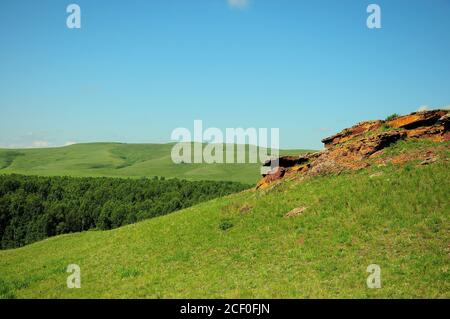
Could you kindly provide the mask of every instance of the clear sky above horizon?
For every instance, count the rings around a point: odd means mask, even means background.
[[[429,108],[450,106],[450,0],[325,1],[275,0],[131,0],[70,0],[1,0],[0,5],[0,147],[58,146],[76,142],[112,141],[137,143],[148,142],[170,142],[171,131],[178,127],[193,129],[193,120],[200,119],[208,127],[280,128],[281,148],[321,148],[320,140],[362,120],[384,118],[393,113],[408,113],[425,106]],[[378,30],[367,29],[367,8],[370,3],[378,3],[382,10],[382,28]],[[81,29],[67,29],[66,24],[66,6],[76,2],[81,8]]]

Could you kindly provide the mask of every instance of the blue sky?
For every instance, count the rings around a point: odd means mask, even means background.
[[[280,128],[281,146],[285,148],[321,148],[320,140],[362,120],[383,118],[392,113],[409,113],[425,105],[430,108],[450,106],[450,0],[327,1],[273,0],[107,0],[39,0],[1,0],[0,8],[0,147],[57,146],[72,142],[111,141],[126,142],[169,142],[172,130],[179,126],[193,129],[193,120],[202,119],[205,127],[233,127]],[[371,3],[378,3],[382,10],[382,29],[372,31],[366,27],[366,8]],[[76,30],[66,28],[66,6],[73,2],[81,6],[83,28]]]

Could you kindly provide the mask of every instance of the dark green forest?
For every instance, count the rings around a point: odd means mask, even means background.
[[[36,176],[11,175],[0,175],[0,227],[1,249],[20,247],[56,235],[95,229],[107,230],[150,218],[163,215],[218,197],[241,191],[251,186],[234,182],[196,181],[197,182],[174,179],[154,178],[129,179],[109,178],[40,177]]]

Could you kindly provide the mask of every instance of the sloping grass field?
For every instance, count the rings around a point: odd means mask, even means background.
[[[233,181],[245,183],[256,183],[260,176],[260,163],[248,164],[174,164],[171,158],[171,151],[174,144],[131,144],[109,143],[92,143],[88,144],[79,144],[56,148],[32,149],[0,149],[0,174],[9,174],[14,173],[26,175],[57,176],[106,177],[132,177],[136,178],[144,176],[148,177],[159,176],[170,178],[175,177],[190,180],[208,180]],[[306,150],[282,150],[280,154],[300,154]],[[247,155],[249,149],[247,145],[246,150]]]
[[[207,202],[176,213],[110,231],[93,231],[56,237],[15,250],[0,251],[0,295],[9,298],[129,298],[342,298],[450,298],[450,232],[448,191],[450,187],[450,163],[444,160],[429,166],[421,166],[415,161],[402,165],[375,166],[360,171],[301,180],[293,179],[262,191],[252,190]],[[367,267],[375,263],[381,267],[382,289],[367,289]],[[81,268],[81,289],[68,289],[66,284],[68,264],[78,264]],[[299,216],[285,218],[286,213],[298,207],[307,207]]]

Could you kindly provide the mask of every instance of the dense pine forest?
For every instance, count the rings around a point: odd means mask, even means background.
[[[225,182],[203,181],[193,182],[175,179],[153,178],[130,179],[106,178],[41,177],[17,175],[0,175],[0,248],[5,249],[18,247],[28,244],[56,235],[95,229],[108,230],[150,218],[163,215],[218,197],[241,191],[250,186],[234,182]]]

